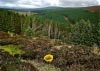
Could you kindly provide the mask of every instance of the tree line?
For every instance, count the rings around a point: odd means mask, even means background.
[[[91,46],[95,44],[98,45],[100,45],[100,23],[99,23],[100,21],[94,23],[94,24],[89,20],[80,19],[79,21],[75,22],[75,24],[71,24],[70,22],[59,22],[59,20],[56,20],[56,21],[52,19],[44,18],[41,16],[34,15],[34,14],[30,16],[25,15],[21,15],[17,13],[11,12],[13,11],[4,10],[0,10],[0,31],[9,32],[7,31],[12,32],[18,34],[20,34],[33,37],[39,37],[44,36],[50,39],[52,39],[61,40],[61,41],[66,43],[75,44],[86,45]]]

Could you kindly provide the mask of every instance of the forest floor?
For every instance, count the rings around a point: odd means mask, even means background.
[[[0,71],[100,71],[100,48],[99,48],[95,46],[91,47],[82,45],[78,45],[66,44],[60,41],[52,39],[48,39],[43,37],[42,38],[38,37],[31,38],[20,35],[16,35],[3,32],[0,32]],[[52,61],[48,63],[48,62],[44,60],[44,57],[49,54],[51,54],[53,56]]]

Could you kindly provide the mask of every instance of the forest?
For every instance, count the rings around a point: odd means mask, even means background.
[[[92,46],[95,44],[99,46],[100,39],[99,35],[100,36],[100,19],[99,21],[100,16],[100,12],[93,12],[88,10],[84,8],[70,8],[66,9],[60,8],[62,9],[54,9],[40,10],[32,11],[30,16],[28,13],[24,14],[19,14],[22,12],[17,11],[17,12],[9,10],[1,10],[0,13],[0,21],[1,19],[0,26],[0,31],[9,32],[16,33],[14,34],[19,34],[27,36],[35,37],[46,37],[52,39],[60,40],[65,43],[69,43],[85,45]]]
[[[48,7],[44,9],[28,10],[20,10],[14,9],[16,10],[10,9],[0,9],[0,71],[99,71],[100,69],[100,21],[100,9],[96,10],[92,9],[88,7],[72,8],[48,8]],[[43,66],[44,64],[44,68]]]

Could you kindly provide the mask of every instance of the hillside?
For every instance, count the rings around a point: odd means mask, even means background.
[[[48,71],[46,70],[53,71],[85,71],[99,71],[100,69],[100,48],[99,48],[95,46],[92,47],[81,45],[65,44],[60,41],[55,41],[51,39],[37,37],[32,38],[28,38],[24,36],[24,37],[20,35],[15,35],[11,36],[11,34],[4,32],[0,32],[0,63],[0,67],[1,65],[0,71],[14,71],[12,70],[21,71]],[[53,60],[52,62],[48,62],[43,58],[47,55],[48,55],[51,54],[53,55]],[[50,56],[47,60],[51,59]]]
[[[92,45],[95,44],[99,45],[100,44],[98,40],[99,36],[99,30],[98,28],[100,27],[99,25],[100,19],[99,21],[100,16],[100,12],[92,12],[86,9],[89,8],[95,8],[97,7],[75,8],[68,8],[50,7],[52,8],[46,7],[48,8],[40,9],[36,9],[28,11],[22,10],[24,11],[17,10],[13,10],[1,9],[0,12],[1,15],[0,16],[1,23],[0,24],[0,31],[8,32],[12,32],[16,34],[20,34],[28,36],[44,37],[43,36],[47,37],[51,39],[58,39],[64,42],[71,43],[73,42],[75,44]],[[87,35],[91,34],[91,37]],[[73,33],[76,32],[78,33]],[[96,37],[95,35],[96,33]],[[75,27],[76,26],[78,27]],[[80,30],[77,30],[78,29]],[[79,37],[81,38],[78,38]]]
[[[71,23],[75,23],[81,19],[88,20],[89,20],[93,23],[98,22],[99,17],[98,19],[98,17],[100,14],[98,10],[97,12],[98,8],[99,7],[89,7],[85,8],[64,8],[50,9],[52,8],[47,9],[32,11],[38,13],[36,16],[41,19],[48,19],[56,21],[60,21],[58,22],[63,23],[69,22],[67,21],[66,21],[65,17],[67,17],[69,21]],[[96,10],[96,12],[92,12],[86,9],[91,9]]]
[[[86,8],[90,11],[96,12],[100,12],[100,6],[93,6],[92,7],[88,7]]]
[[[22,10],[18,9],[0,9],[0,71],[100,71],[100,19],[100,12],[95,8],[97,7],[71,8],[47,7],[48,8],[40,9],[28,10],[26,9]],[[92,11],[91,13],[90,9],[96,11]]]

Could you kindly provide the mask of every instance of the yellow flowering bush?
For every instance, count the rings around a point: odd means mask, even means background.
[[[53,60],[53,55],[49,54],[48,54],[44,56],[44,60],[49,63],[51,63]]]

